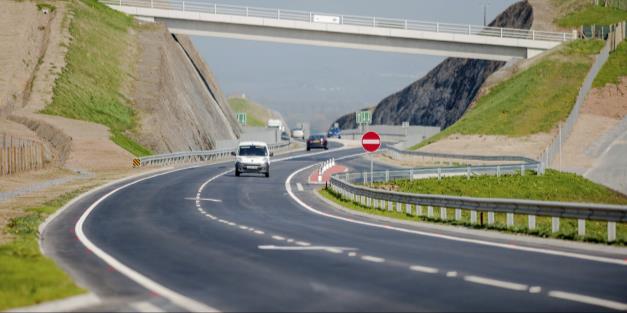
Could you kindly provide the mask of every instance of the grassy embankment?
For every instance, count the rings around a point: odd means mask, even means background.
[[[535,200],[622,204],[627,204],[627,197],[598,184],[592,182],[574,174],[560,172],[548,169],[545,175],[537,176],[529,170],[525,176],[518,175],[505,175],[500,177],[490,176],[476,176],[469,179],[465,177],[449,177],[439,180],[435,178],[410,181],[406,180],[400,180],[385,184],[376,184],[375,187],[388,189],[392,188],[396,191],[426,194],[444,194],[448,195],[477,197],[531,199]],[[439,219],[440,208],[434,208],[434,217],[431,218],[375,209],[364,207],[351,201],[340,199],[330,191],[323,190],[322,195],[331,200],[346,207],[366,213],[386,216],[394,218],[409,220],[418,220],[462,225],[475,228],[485,228],[518,233],[525,233],[545,237],[551,237],[596,242],[606,242],[607,234],[607,226],[606,222],[586,221],[586,236],[582,238],[577,235],[577,220],[564,218],[560,219],[560,231],[556,234],[551,233],[551,219],[547,217],[537,217],[537,228],[533,230],[527,229],[527,215],[515,215],[515,226],[508,228],[506,224],[506,217],[504,213],[495,213],[495,225],[476,225],[470,224],[470,212],[463,209],[461,221],[444,221]],[[615,244],[624,245],[627,241],[627,225],[623,223],[617,223],[617,240]],[[447,208],[447,215],[450,220],[454,217],[454,208]],[[426,214],[425,208],[422,214]]]
[[[0,245],[0,297],[0,311],[10,308],[30,305],[80,294],[86,292],[75,285],[71,278],[64,272],[51,260],[41,255],[38,244],[38,226],[49,216],[71,199],[87,189],[81,189],[63,195],[40,206],[26,209],[26,215],[12,219],[4,231],[15,238],[10,242]]]
[[[593,88],[601,88],[608,84],[612,84],[616,85],[620,83],[620,78],[627,76],[627,42],[623,41],[617,48],[616,50],[611,53],[608,59],[595,78],[593,82]]]
[[[575,102],[578,91],[593,62],[593,55],[597,54],[603,46],[603,42],[599,40],[577,40],[567,44],[562,48],[552,53],[525,70],[492,88],[489,93],[481,97],[474,106],[458,122],[436,135],[411,148],[416,149],[454,134],[471,135],[490,135],[523,136],[550,131],[556,126],[558,122],[566,119]]]
[[[268,119],[272,119],[273,117],[271,111],[261,105],[249,100],[245,98],[237,97],[229,97],[228,101],[231,108],[234,112],[245,112],[247,115],[247,126],[256,127],[266,127]]]
[[[55,83],[52,103],[41,112],[70,118],[99,123],[109,127],[111,132],[111,140],[134,155],[139,156],[151,154],[151,151],[129,138],[128,134],[136,128],[136,114],[123,94],[123,84],[129,80],[130,74],[125,67],[124,63],[129,56],[127,51],[132,39],[129,30],[137,26],[131,17],[113,10],[94,0],[72,0],[67,3],[73,17],[70,24],[70,32],[72,39],[66,57],[67,64]]]
[[[611,7],[595,6],[587,0],[587,4],[579,7],[574,11],[560,17],[558,17],[554,23],[562,27],[578,27],[584,25],[611,25],[622,21],[627,20],[627,11],[617,9]]]

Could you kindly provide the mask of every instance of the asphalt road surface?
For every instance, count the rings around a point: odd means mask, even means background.
[[[514,236],[502,237],[421,225],[410,225],[354,215],[335,208],[315,195],[306,179],[312,169],[298,170],[332,157],[350,168],[361,170],[369,167],[369,162],[356,156],[362,149],[334,149],[274,157],[270,178],[253,175],[234,176],[232,163],[208,165],[176,171],[112,185],[77,201],[49,224],[42,235],[45,252],[54,258],[82,284],[105,301],[89,310],[185,311],[190,310],[254,311],[596,311],[627,310],[627,261],[624,254],[613,251],[592,251],[540,241],[521,241]]]

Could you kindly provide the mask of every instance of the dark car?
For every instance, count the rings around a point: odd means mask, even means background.
[[[341,129],[337,127],[334,127],[330,129],[329,128],[328,135],[329,138],[334,137],[338,137],[336,138],[341,139]]]
[[[311,135],[307,140],[307,151],[309,151],[313,148],[322,148],[326,150],[328,149],[328,141],[325,135]]]

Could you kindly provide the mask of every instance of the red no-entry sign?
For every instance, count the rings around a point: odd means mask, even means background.
[[[366,132],[362,137],[361,141],[363,149],[369,152],[374,152],[378,150],[381,145],[380,137],[378,133],[374,132]]]

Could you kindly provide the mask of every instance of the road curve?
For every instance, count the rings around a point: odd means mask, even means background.
[[[338,159],[360,153],[362,149],[342,149],[319,154],[305,154],[273,163],[271,177],[251,176],[234,177],[231,163],[184,169],[139,181],[111,193],[127,182],[118,183],[77,201],[49,224],[42,236],[44,250],[70,272],[78,281],[101,297],[123,303],[147,302],[164,310],[195,310],[184,301],[175,301],[159,289],[147,287],[94,254],[93,249],[86,249],[76,235],[76,223],[84,216],[81,230],[93,245],[132,271],[178,295],[209,308],[228,311],[583,311],[627,310],[627,269],[623,255],[566,248],[541,242],[527,242],[433,228],[381,221],[353,215],[336,209],[313,194],[312,187],[305,183],[309,170],[294,173],[314,163],[333,157]],[[364,161],[353,157],[339,161],[351,168],[364,168]],[[582,255],[619,261],[614,263],[578,258],[568,255]],[[351,220],[340,220],[322,214],[329,214]],[[383,226],[373,227],[362,223],[372,223]],[[394,228],[403,228],[414,233],[404,232]],[[322,213],[312,212],[301,204]],[[93,205],[108,193],[107,198]]]

